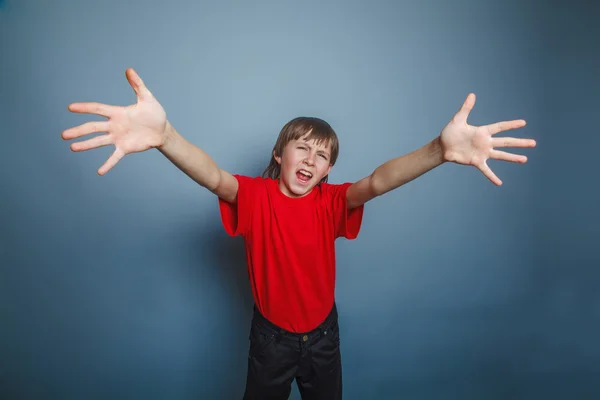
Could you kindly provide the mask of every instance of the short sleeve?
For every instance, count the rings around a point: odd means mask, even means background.
[[[251,214],[257,183],[257,179],[241,175],[232,175],[238,180],[238,191],[235,203],[231,203],[219,198],[219,205],[221,218],[224,229],[231,236],[246,235],[250,228]]]
[[[352,183],[345,183],[338,185],[330,185],[331,193],[332,212],[334,220],[334,228],[336,237],[343,237],[347,239],[355,239],[358,235],[360,231],[364,209],[364,204],[350,210],[348,209],[346,193]]]

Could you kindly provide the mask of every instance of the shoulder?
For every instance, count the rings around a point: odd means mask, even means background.
[[[323,197],[334,197],[342,195],[345,195],[346,191],[347,191],[348,187],[352,185],[352,183],[348,182],[336,184],[325,182],[324,183],[320,183],[317,187]]]
[[[264,178],[260,176],[252,176],[240,174],[233,174],[233,175],[238,181],[251,182],[263,182],[268,180],[268,178]]]
[[[238,174],[232,175],[237,179],[239,186],[240,191],[253,196],[259,196],[273,190],[272,188],[274,185],[272,178],[264,178],[260,176],[251,176]]]
[[[233,176],[237,179],[240,184],[242,184],[254,186],[265,186],[267,185],[270,178],[264,178],[260,176],[251,176],[239,174],[234,174]]]

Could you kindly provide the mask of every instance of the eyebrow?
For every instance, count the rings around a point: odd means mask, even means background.
[[[330,153],[328,151],[324,150],[318,150],[318,153],[322,153],[330,157]],[[313,147],[312,145],[308,144],[306,140],[305,139],[304,143],[298,142],[301,144],[303,144],[312,149]]]

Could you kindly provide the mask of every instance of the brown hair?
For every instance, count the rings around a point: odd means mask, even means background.
[[[339,142],[335,132],[328,123],[321,119],[313,117],[298,117],[288,122],[282,129],[274,146],[273,151],[279,158],[281,156],[286,145],[291,141],[300,139],[310,131],[310,133],[306,140],[315,140],[318,145],[324,142],[325,145],[331,145],[331,153],[329,162],[332,167],[335,163],[339,153]],[[266,178],[279,179],[281,167],[272,153],[270,163],[263,173],[261,177]],[[328,175],[326,175],[319,183],[327,182]]]

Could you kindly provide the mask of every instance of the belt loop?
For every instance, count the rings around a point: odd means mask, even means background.
[[[275,335],[275,342],[279,344],[281,340],[281,338],[285,335],[285,331],[283,329],[279,329],[279,330]]]
[[[327,335],[327,328],[322,326],[320,326],[319,329],[320,334],[320,338],[322,338]]]

